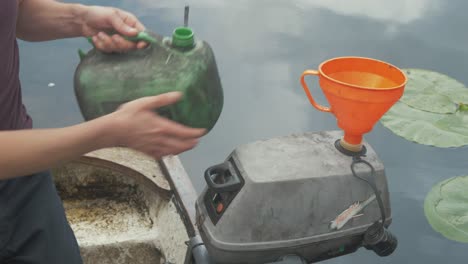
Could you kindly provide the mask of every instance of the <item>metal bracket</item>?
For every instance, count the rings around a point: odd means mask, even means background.
[[[188,246],[184,264],[214,264],[210,259],[204,243],[199,235],[196,236],[191,238],[190,239],[190,240],[186,242],[187,246]]]

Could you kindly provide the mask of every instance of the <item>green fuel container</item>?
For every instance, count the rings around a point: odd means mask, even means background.
[[[128,38],[133,41],[146,41],[149,45],[144,49],[131,51],[124,53],[104,53],[94,48],[87,53],[80,51],[81,60],[75,72],[74,81],[75,94],[82,114],[85,120],[90,120],[111,113],[124,103],[143,97],[157,95],[173,91],[179,91],[183,93],[183,97],[178,103],[154,110],[160,115],[187,126],[211,130],[216,123],[222,111],[223,103],[223,91],[213,51],[207,42],[195,39],[193,31],[187,27],[180,27],[175,30],[172,37],[164,37],[147,31],[139,33],[136,37]]]

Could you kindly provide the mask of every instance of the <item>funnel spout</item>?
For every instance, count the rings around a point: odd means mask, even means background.
[[[344,135],[343,140],[350,144],[357,145],[357,144],[361,144],[363,138],[362,134],[360,135],[353,135],[345,131]]]
[[[362,141],[363,137],[361,133],[361,135],[352,135],[348,133],[345,131],[343,138],[340,141],[340,145],[347,150],[351,151],[352,152],[360,152],[362,149]]]

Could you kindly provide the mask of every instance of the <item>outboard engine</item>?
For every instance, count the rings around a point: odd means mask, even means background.
[[[196,203],[197,223],[201,237],[214,264],[242,263],[251,264],[281,262],[286,256],[295,256],[308,263],[336,257],[354,252],[361,247],[374,250],[378,255],[385,256],[391,254],[397,246],[397,239],[386,229],[391,222],[391,214],[388,188],[383,164],[370,146],[366,143],[359,155],[345,155],[335,145],[337,139],[343,134],[339,131],[297,134],[250,143],[237,147],[223,163],[208,168],[205,173],[207,185]]]

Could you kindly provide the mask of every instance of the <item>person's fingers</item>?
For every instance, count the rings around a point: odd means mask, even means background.
[[[137,44],[137,49],[143,49],[147,47],[148,45],[149,44],[144,41],[139,41]]]
[[[160,157],[170,155],[176,155],[194,148],[198,144],[198,140],[194,139],[188,140],[179,140],[175,138],[167,137],[161,137],[156,140],[152,141],[152,143],[147,144],[144,148],[144,152],[154,157]]]
[[[97,47],[100,49],[107,52],[118,51],[118,49],[114,43],[114,42],[111,37],[104,33],[104,32],[100,32],[97,34],[97,38],[100,43],[100,47]]]
[[[122,19],[124,23],[131,27],[135,28],[139,31],[143,31],[145,30],[145,26],[132,14],[128,12],[120,10],[119,11],[119,15]],[[144,41],[139,41],[136,46],[137,49],[142,49],[148,46],[148,45],[149,44]]]
[[[179,92],[169,92],[167,93],[162,94],[155,96],[150,96],[141,98],[134,101],[133,100],[133,105],[142,110],[152,110],[165,106],[170,105],[176,102],[181,99],[183,93]]]
[[[131,27],[136,29],[139,31],[144,31],[145,29],[144,25],[132,14],[128,12],[121,10],[120,9],[118,13],[124,23]]]
[[[157,122],[158,122],[158,126],[162,128],[162,133],[167,136],[178,137],[176,138],[185,139],[190,139],[202,137],[206,132],[206,130],[202,128],[196,128],[188,127],[176,122],[170,120],[165,118],[159,118]]]
[[[161,147],[162,152],[169,154],[175,154],[191,149],[198,144],[199,140],[194,138],[186,139],[182,139],[175,137],[172,135],[168,136],[162,137],[158,140],[158,145],[160,149]]]
[[[110,52],[107,49],[106,45],[96,36],[92,36],[93,42],[96,48],[100,50],[106,52]]]
[[[174,137],[185,138],[195,138],[203,136],[206,132],[206,129],[188,127],[178,123],[162,117],[158,117],[154,124],[154,127],[158,127],[161,132],[166,135],[173,135]],[[182,93],[178,92],[169,92],[161,95],[145,97],[135,100],[126,104],[128,106],[137,110],[152,111],[161,107],[165,106],[170,105],[178,101],[182,97]]]
[[[137,28],[130,25],[125,22],[124,19],[129,20],[125,17],[120,14],[124,11],[117,10],[111,18],[110,16],[110,21],[112,26],[117,32],[126,36],[134,36],[138,33],[138,29]]]
[[[121,52],[128,51],[135,48],[136,44],[130,41],[126,40],[121,36],[116,34],[112,36],[112,40],[117,49]]]

